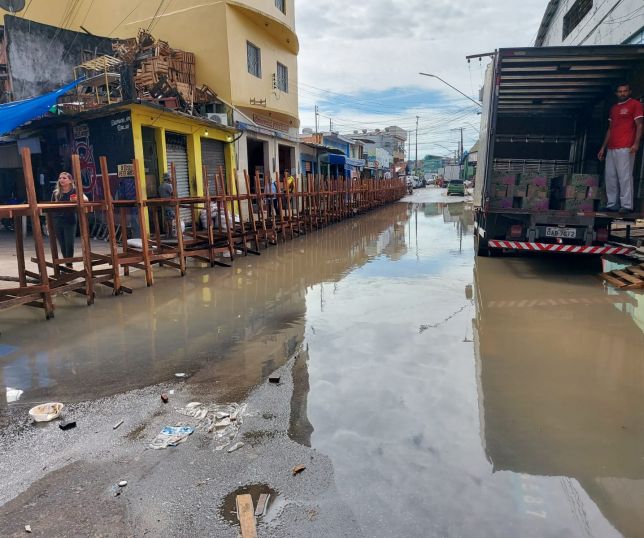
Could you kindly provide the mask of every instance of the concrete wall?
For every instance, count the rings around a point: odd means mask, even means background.
[[[563,40],[563,18],[573,5],[575,0],[561,0],[544,40],[543,46],[576,45],[603,45],[622,44],[644,29],[644,13],[642,0],[611,0],[605,1],[595,0],[592,9],[569,35]]]
[[[4,19],[5,30],[7,38],[7,50],[13,87],[13,100],[21,100],[54,90],[74,79],[74,67],[83,62],[82,52],[87,51],[92,54],[112,54],[112,40],[61,29],[49,25],[36,23],[16,17],[7,15]]]

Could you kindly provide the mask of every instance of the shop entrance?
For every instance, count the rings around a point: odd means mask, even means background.
[[[264,189],[264,178],[265,174],[270,174],[268,164],[268,143],[264,141],[251,138],[247,138],[248,170],[250,181],[251,192],[255,194],[255,181],[254,179],[256,171],[259,175],[259,177],[261,188]]]
[[[280,175],[284,175],[285,172],[289,174],[295,175],[296,171],[295,169],[294,156],[294,148],[280,144],[278,147],[278,154]]]
[[[144,169],[147,198],[154,198],[158,197],[158,187],[160,184],[159,165],[157,148],[154,129],[149,127],[142,127],[142,136],[144,163]]]
[[[177,189],[176,195],[179,197],[190,197],[190,187],[187,148],[187,141],[184,135],[167,132],[166,135],[166,146],[168,171],[170,171],[170,165],[174,163],[176,177]],[[192,223],[192,212],[190,208],[181,208],[180,212],[182,221],[189,227]]]

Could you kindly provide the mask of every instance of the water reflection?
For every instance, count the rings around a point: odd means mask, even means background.
[[[405,249],[404,224],[409,215],[406,204],[397,204],[374,212],[369,216],[344,222],[264,252],[261,257],[239,258],[231,270],[215,269],[192,270],[184,279],[160,272],[157,285],[149,289],[137,289],[132,296],[102,298],[91,308],[82,307],[72,295],[59,300],[56,319],[45,323],[28,309],[14,309],[0,314],[3,344],[0,360],[0,385],[23,391],[21,401],[25,403],[55,397],[66,402],[103,396],[168,380],[176,370],[193,373],[192,382],[207,384],[216,380],[220,387],[244,393],[278,367],[298,348],[303,339],[307,289],[322,282],[337,282],[347,273],[381,255],[395,257]]]
[[[631,299],[606,295],[587,260],[565,265],[558,259],[484,259],[474,262],[471,244],[471,212],[467,206],[410,205],[406,231],[407,250],[398,260],[376,257],[346,276],[330,292],[316,285],[307,296],[305,341],[309,349],[307,413],[312,428],[311,445],[332,459],[338,488],[367,536],[588,536],[638,535],[643,523],[636,507],[642,505],[639,487],[642,469],[642,335],[630,316]]]
[[[627,293],[607,292],[592,278],[583,261],[563,266],[550,260],[506,260],[502,262],[482,259],[475,269],[477,304],[475,321],[482,435],[486,454],[496,471],[510,471],[532,475],[565,477],[578,481],[602,512],[620,532],[628,536],[637,536],[644,528],[644,457],[644,335],[633,319],[638,301]]]

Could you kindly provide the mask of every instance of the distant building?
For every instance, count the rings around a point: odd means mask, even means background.
[[[535,42],[535,46],[588,45],[636,44],[644,44],[644,5],[642,0],[550,0],[546,8]]]
[[[315,133],[306,132],[300,138],[301,151],[305,151],[302,145],[306,144],[309,148],[314,147],[318,148],[317,163],[310,162],[311,151],[302,156],[302,166],[304,171],[314,173],[318,171],[324,176],[337,178],[342,177],[360,177],[365,167],[366,162],[364,156],[364,143],[339,134],[335,132]],[[326,148],[326,152],[320,153],[319,148]]]
[[[345,135],[351,138],[370,141],[374,143],[376,148],[384,150],[393,157],[393,164],[400,164],[406,160],[405,151],[405,144],[407,140],[407,131],[397,126],[390,126],[383,130],[377,129],[372,131],[364,130],[362,132],[354,131],[354,134]]]
[[[443,158],[439,156],[431,155],[426,155],[423,159],[422,164],[422,168],[425,175],[434,173],[438,173],[439,169],[443,166]]]

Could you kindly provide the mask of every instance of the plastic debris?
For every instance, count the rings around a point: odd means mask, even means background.
[[[216,404],[209,405],[199,402],[191,402],[184,407],[176,410],[180,414],[193,418],[197,421],[195,429],[201,432],[214,435],[216,442],[215,450],[222,450],[234,443],[239,431],[242,421],[243,415],[246,409],[246,404],[241,405],[236,403],[218,405]]]
[[[180,378],[187,378],[188,376],[188,374],[181,372],[179,373],[175,373],[175,377]]]
[[[269,383],[278,384],[279,384],[280,380],[281,379],[279,374],[273,374],[268,377]]]
[[[28,533],[32,533],[32,530],[30,525],[25,525],[25,531]]]
[[[302,465],[296,465],[292,470],[292,472],[293,476],[297,475],[303,472],[306,468],[306,466]]]
[[[163,403],[168,403],[169,399],[168,394],[164,393],[163,392],[160,396]]]
[[[188,437],[194,432],[194,428],[186,426],[171,427],[167,426],[163,428],[163,429],[149,445],[153,449],[164,449],[170,446],[175,446],[187,440]]]
[[[32,419],[37,422],[44,422],[52,420],[59,417],[64,407],[64,404],[57,402],[52,402],[35,406],[29,410],[29,414]]]
[[[245,446],[245,443],[241,442],[237,442],[229,448],[228,448],[227,452],[230,453],[231,453]]]
[[[124,420],[121,420],[113,426],[114,431],[115,430],[119,428],[124,422]]]
[[[76,422],[74,421],[64,421],[66,422],[61,422],[58,427],[62,430],[67,430],[72,429],[76,427]]]
[[[120,495],[122,491],[122,487],[121,489],[117,484],[111,486],[110,490],[114,497],[116,497]]]
[[[118,483],[119,488],[120,487],[124,487],[127,486],[127,481],[125,480],[123,480]]]

